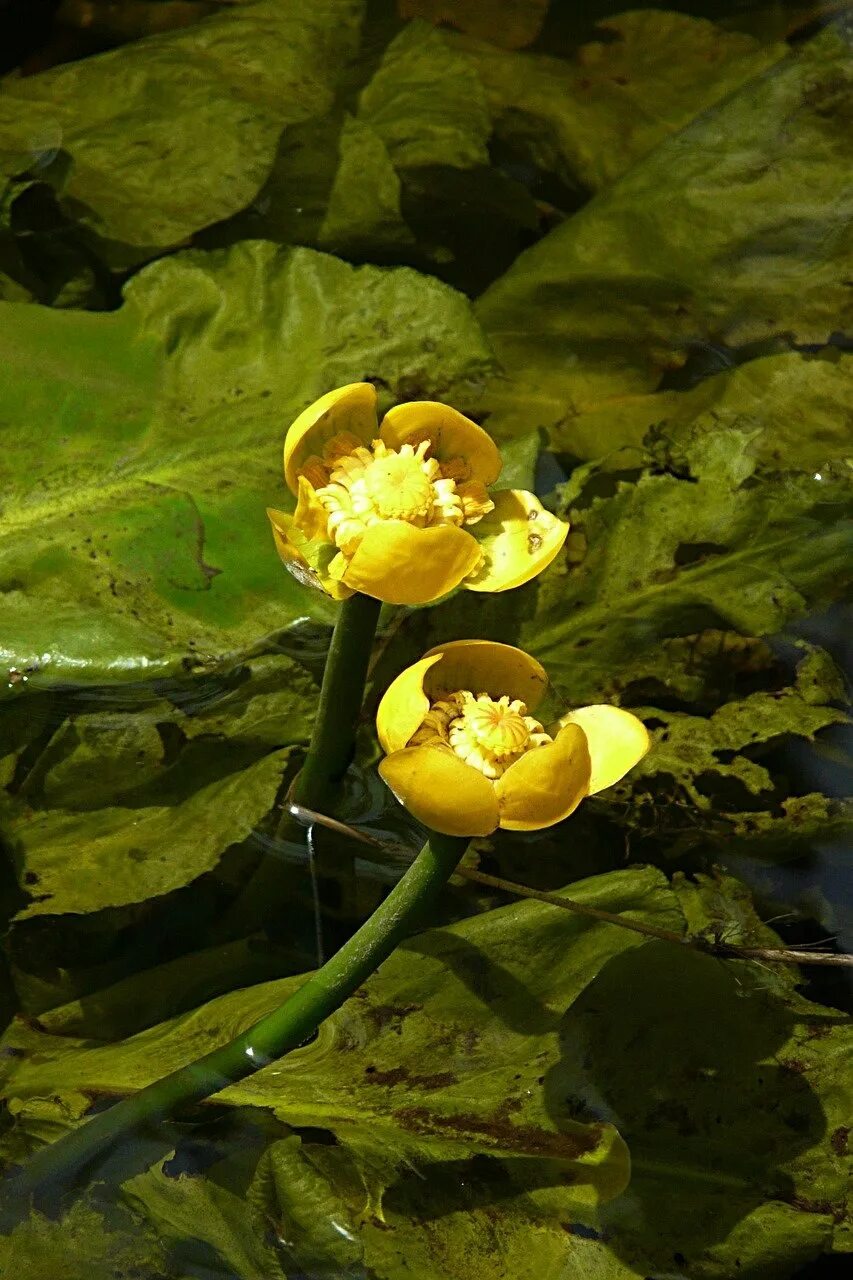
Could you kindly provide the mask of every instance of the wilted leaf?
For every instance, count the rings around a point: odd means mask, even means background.
[[[571,61],[543,54],[510,54],[475,41],[461,40],[451,46],[464,52],[486,89],[498,136],[514,145],[541,169],[552,172],[572,187],[579,182],[593,192],[611,183],[659,143],[786,54],[785,46],[762,43],[747,35],[725,32],[711,21],[648,8],[599,21],[603,39],[582,45]]]
[[[851,191],[846,180],[850,111],[851,64],[848,33],[843,25],[825,32],[665,141],[604,192],[524,254],[480,299],[479,315],[505,369],[505,378],[489,390],[490,427],[500,435],[535,426],[558,427],[566,448],[573,416],[612,404],[618,410],[623,397],[656,391],[663,372],[681,367],[690,351],[710,344],[733,347],[780,338],[799,343],[824,343],[853,323],[851,291],[844,282],[851,270]]]
[[[258,192],[270,169],[282,128],[329,110],[340,67],[354,50],[362,8],[360,0],[319,0],[307,8],[296,0],[258,0],[231,6],[189,28],[157,36],[29,77],[5,81],[0,99],[0,166],[11,175],[38,165],[61,193],[63,205],[99,236],[141,249],[176,245],[201,228],[241,210]]]
[[[507,49],[521,48],[533,42],[542,27],[549,5],[549,0],[398,0],[398,9],[402,18],[424,18],[437,25],[448,24],[470,35]]]
[[[409,270],[354,269],[329,256],[255,242],[208,254],[192,252],[167,258],[135,276],[117,315],[57,314],[38,307],[6,304],[0,331],[0,355],[7,369],[0,395],[0,416],[4,423],[3,531],[0,537],[0,586],[4,592],[4,626],[0,654],[10,667],[29,669],[29,690],[47,678],[102,683],[215,667],[307,616],[331,622],[335,606],[296,584],[277,561],[264,510],[286,500],[280,461],[284,432],[298,411],[324,391],[354,380],[373,379],[383,387],[384,400],[447,397],[464,408],[474,380],[489,366],[489,354],[464,298],[442,284]],[[34,432],[41,442],[39,456],[32,454]]]
[[[13,810],[4,829],[22,888],[33,897],[16,919],[48,914],[85,913],[146,901],[187,884],[215,866],[226,847],[244,840],[273,806],[288,751],[273,753],[243,772],[202,789],[180,805],[136,809],[106,808],[88,812]]]

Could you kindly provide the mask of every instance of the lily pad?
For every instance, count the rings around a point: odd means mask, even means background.
[[[505,435],[533,426],[558,427],[565,443],[575,416],[657,390],[663,374],[683,366],[690,351],[710,345],[735,347],[772,340],[820,345],[853,326],[853,305],[847,285],[853,253],[853,197],[846,181],[851,79],[848,35],[843,23],[824,32],[664,141],[582,209],[529,250],[481,298],[477,310],[506,373],[490,390],[483,407],[491,407],[490,430]]]
[[[616,469],[637,463],[637,453],[632,457],[624,450],[641,450],[651,428],[671,439],[693,423],[700,429],[720,432],[753,424],[762,428],[749,448],[766,466],[822,473],[823,468],[852,454],[848,418],[853,389],[853,358],[833,351],[825,359],[789,352],[755,359],[702,380],[686,391],[665,390],[646,395],[628,396],[569,418],[550,432],[550,447],[585,459],[613,454],[611,465]]]
[[[551,1063],[557,1009],[576,996],[607,958],[637,944],[637,936],[618,929],[590,930],[586,921],[526,903],[414,938],[397,951],[349,1002],[323,1025],[317,1040],[217,1096],[217,1103],[265,1108],[287,1125],[329,1129],[357,1162],[370,1195],[379,1196],[401,1164],[463,1159],[473,1154],[552,1161],[573,1174],[571,1197],[588,1205],[623,1188],[627,1172],[625,1151],[610,1125],[577,1126],[544,1109],[536,1081]],[[87,1089],[119,1094],[167,1072],[263,1016],[302,983],[295,977],[233,993],[118,1045],[89,1048],[69,1037],[52,1037],[20,1022],[9,1033],[18,1049],[6,1090],[25,1129],[29,1099],[36,1103],[41,1125],[46,1079],[62,1080],[57,1122],[83,1114]],[[677,926],[680,915],[662,876],[650,868],[595,879],[572,887],[581,900]]]
[[[732,1275],[785,1277],[832,1246],[834,1229],[845,1221],[847,1091],[842,1065],[851,1045],[848,1019],[800,998],[788,976],[769,983],[760,969],[639,936],[527,901],[411,938],[323,1028],[318,1039],[219,1095],[217,1102],[300,1127],[302,1140],[285,1132],[259,1158],[248,1149],[197,1173],[160,1165],[124,1184],[128,1201],[184,1252],[206,1240],[248,1280],[270,1224],[280,1244],[270,1275],[291,1261],[315,1273],[365,1270],[387,1280],[414,1274],[454,1280],[460,1257],[473,1258],[486,1280],[529,1280],[552,1273],[578,1280],[593,1274],[612,1280],[669,1273],[673,1263],[687,1280],[731,1280]],[[295,989],[298,978],[237,992],[119,1045],[98,1046],[19,1023],[8,1032],[5,1095],[20,1134],[45,1134],[84,1115],[93,1094],[127,1093],[239,1030]],[[636,867],[572,885],[572,898],[673,929],[704,933],[724,922],[730,940],[775,941],[754,915],[742,888],[730,880],[667,883],[659,871]],[[613,1137],[612,1121],[629,1135],[633,1172],[628,1190]],[[610,1140],[580,1160],[565,1157],[583,1133]]]
[[[361,0],[319,0],[308,9],[296,0],[257,0],[228,6],[205,21],[27,77],[5,81],[0,99],[0,165],[10,176],[37,166],[57,187],[65,207],[100,237],[144,250],[177,245],[199,229],[239,211],[254,198],[269,172],[283,127],[324,113],[332,106],[334,85],[342,65],[355,49],[362,9]]]
[[[488,162],[487,142],[492,128],[484,90],[466,59],[457,53],[425,22],[411,22],[388,46],[378,70],[359,96],[358,116],[381,138],[396,169],[442,164],[465,169]]]
[[[4,830],[22,886],[32,899],[15,919],[22,920],[35,916],[90,913],[150,900],[188,884],[216,865],[226,847],[244,840],[271,809],[277,793],[288,751],[274,752],[249,769],[203,789],[179,806],[156,806],[141,809],[107,808],[82,813],[54,810],[12,812]]]
[[[550,0],[397,0],[398,10],[402,18],[423,18],[437,25],[450,25],[471,36],[486,40],[502,48],[511,49],[524,47],[534,41],[544,23]]]
[[[108,1222],[97,1209],[82,1201],[72,1206],[61,1223],[36,1213],[6,1236],[0,1238],[0,1268],[3,1274],[21,1280],[44,1280],[49,1276],[62,1276],[64,1280],[135,1280],[144,1275],[171,1277],[176,1274],[167,1268],[166,1256],[161,1242],[151,1233],[139,1229],[139,1224],[126,1220],[120,1228]]]
[[[602,39],[582,45],[571,60],[538,53],[513,54],[474,40],[453,41],[452,47],[465,53],[485,86],[497,136],[512,144],[542,170],[555,174],[571,188],[579,184],[594,192],[616,180],[655,146],[785,55],[785,45],[764,43],[748,35],[725,31],[706,19],[655,9],[641,9],[599,21]]]
[[[323,254],[249,241],[224,252],[191,252],[163,259],[132,279],[121,311],[107,315],[58,313],[34,306],[3,304],[0,351],[7,372],[0,395],[4,434],[3,529],[0,535],[0,576],[5,618],[0,660],[29,674],[29,689],[56,680],[96,683],[152,678],[231,663],[258,643],[308,617],[331,623],[335,606],[284,574],[273,549],[264,509],[283,502],[280,449],[286,428],[303,407],[327,389],[364,378],[379,382],[386,405],[391,399],[447,398],[464,407],[491,358],[464,297],[411,270],[356,269]],[[34,430],[44,445],[38,460],[31,451]]]

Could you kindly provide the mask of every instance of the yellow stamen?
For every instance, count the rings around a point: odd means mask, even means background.
[[[460,691],[432,704],[420,727],[408,745],[437,744],[449,746],[459,757],[491,779],[497,779],[518,759],[532,749],[552,741],[539,722],[527,714],[526,705],[519,699],[511,700],[506,694],[496,701],[484,693],[476,697],[469,691]]]
[[[446,476],[436,459],[429,457],[430,441],[424,439],[415,447],[408,442],[395,451],[376,439],[369,448],[343,432],[325,444],[322,458],[310,456],[302,470],[315,489],[317,496],[328,514],[328,535],[347,557],[355,552],[367,528],[379,521],[393,519],[424,527],[449,524],[459,526],[479,520],[494,507],[482,484],[470,482],[458,488],[455,480]]]

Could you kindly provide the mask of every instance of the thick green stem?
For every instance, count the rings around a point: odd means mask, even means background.
[[[370,597],[356,593],[341,604],[326,663],[315,725],[306,760],[294,786],[293,799],[308,808],[327,809],[330,794],[346,771],[352,759],[356,730],[360,714],[370,657],[382,603]]]
[[[10,1182],[6,1207],[25,1214],[33,1196],[58,1183],[63,1185],[118,1141],[127,1139],[139,1126],[155,1124],[186,1106],[211,1096],[302,1044],[377,968],[421,919],[435,900],[463,854],[467,840],[434,834],[387,898],[344,946],[279,1008],[228,1043],[146,1087],[132,1097],[119,1102],[36,1154]]]

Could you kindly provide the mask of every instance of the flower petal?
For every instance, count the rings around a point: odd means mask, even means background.
[[[626,710],[605,703],[580,708],[561,717],[559,725],[578,724],[587,737],[592,765],[589,793],[594,794],[618,782],[643,758],[650,748],[650,737],[642,721]]]
[[[579,725],[568,725],[559,732],[554,742],[532,749],[513,764],[494,784],[500,811],[500,827],[511,830],[536,830],[554,825],[571,814],[588,792],[591,764],[585,734]]]
[[[287,431],[284,446],[284,469],[286,482],[291,491],[296,495],[299,470],[310,456],[322,454],[324,445],[334,436],[341,432],[350,432],[368,445],[377,435],[376,390],[372,384],[362,382],[348,385],[329,392],[311,404],[300,414]]]
[[[380,437],[387,446],[397,449],[407,443],[416,446],[424,440],[431,442],[431,455],[443,464],[461,458],[466,464],[465,473],[452,477],[460,481],[478,480],[487,486],[495,482],[501,471],[502,463],[499,451],[491,436],[479,426],[455,409],[439,402],[425,401],[413,401],[394,407],[385,416],[380,427]]]
[[[379,773],[398,800],[417,819],[431,829],[448,835],[473,837],[491,834],[498,826],[498,804],[494,786],[482,773],[468,765],[447,748],[425,745],[394,752],[379,764]]]
[[[313,487],[305,477],[301,475],[298,478],[298,501],[293,517],[293,525],[304,537],[310,540],[331,541],[328,536],[328,513],[318,497]]]
[[[453,692],[468,690],[476,694],[485,693],[496,699],[504,695],[523,700],[530,712],[540,703],[548,687],[548,677],[540,663],[524,651],[509,645],[486,640],[458,640],[434,647],[425,656],[424,661],[440,654],[441,661],[424,677],[424,687],[431,699],[435,700]]]
[[[385,520],[369,526],[349,562],[342,580],[351,588],[391,604],[428,604],[454,589],[479,563],[480,553],[477,543],[470,534],[452,524],[420,528],[399,520]]]
[[[430,703],[424,691],[424,677],[427,671],[441,660],[441,654],[426,657],[406,668],[387,688],[379,704],[376,720],[377,732],[381,746],[386,754],[401,750],[420,726],[429,709]]]
[[[479,542],[485,558],[481,569],[464,583],[465,588],[477,591],[498,592],[522,585],[543,571],[554,559],[562,548],[570,526],[545,510],[534,495],[522,490],[492,491],[495,508],[472,527],[472,534]]]
[[[294,526],[294,516],[269,508],[267,514],[271,524],[276,548],[282,561],[292,576],[304,586],[320,590],[335,600],[347,599],[354,592],[341,582],[335,580],[328,572],[328,566],[336,550],[333,544],[305,538]]]

